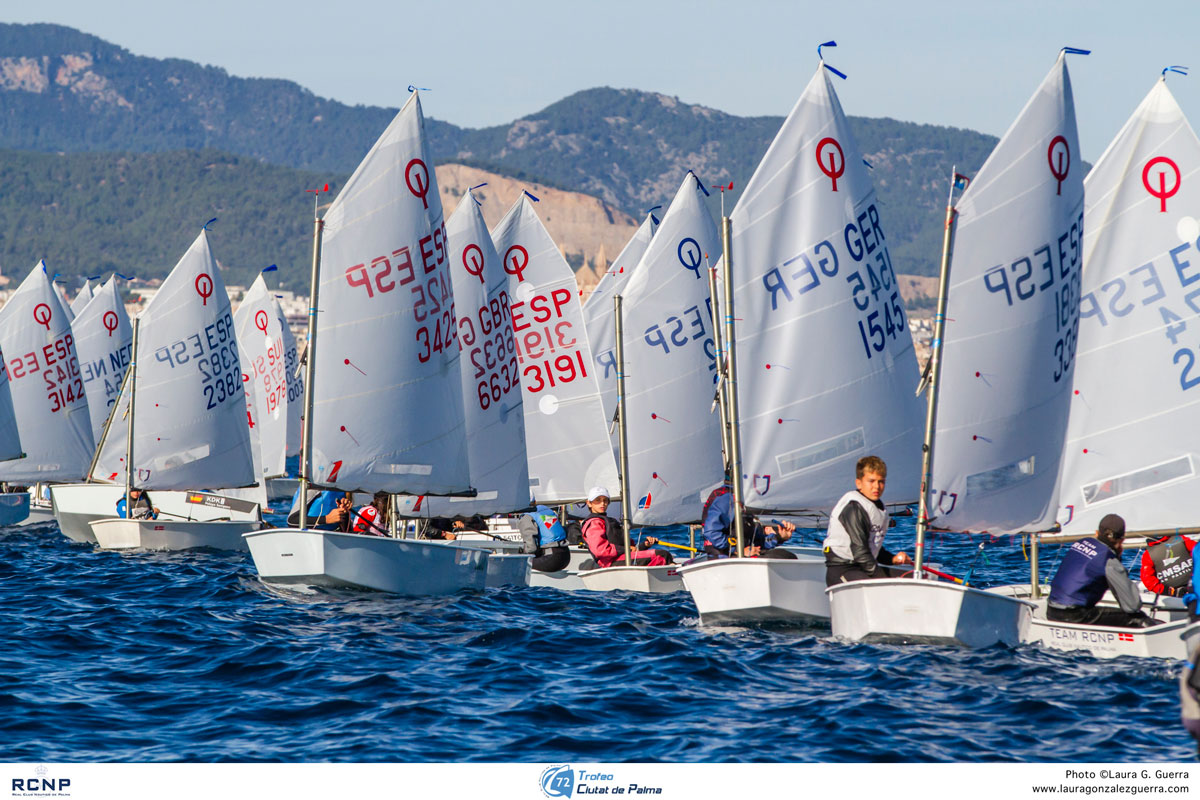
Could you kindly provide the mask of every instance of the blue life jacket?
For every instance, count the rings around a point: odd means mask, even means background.
[[[544,549],[566,543],[567,534],[558,517],[551,509],[543,505],[538,505],[528,516],[533,520],[538,529],[540,546]]]
[[[339,529],[339,524],[330,524],[314,525],[312,521],[331,512],[337,508],[337,501],[346,493],[339,491],[322,491],[316,495],[309,504],[307,511],[307,517],[309,521],[309,529],[335,531]],[[293,497],[292,507],[299,509],[300,492],[299,488]]]
[[[1096,537],[1074,542],[1064,557],[1052,581],[1049,601],[1057,606],[1078,607],[1091,607],[1097,604],[1108,588],[1105,570],[1108,560],[1117,556],[1111,549]]]

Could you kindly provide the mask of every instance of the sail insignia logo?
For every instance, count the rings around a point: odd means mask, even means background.
[[[544,795],[549,798],[571,798],[574,788],[574,770],[568,765],[554,765],[543,771],[540,782],[541,789]]]
[[[11,797],[30,798],[70,797],[71,780],[67,778],[49,778],[49,769],[44,765],[39,765],[32,770],[32,775],[10,778]]]

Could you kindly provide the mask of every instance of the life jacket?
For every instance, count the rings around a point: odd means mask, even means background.
[[[546,549],[565,544],[567,539],[567,533],[553,510],[543,505],[539,505],[528,515],[535,523],[538,530],[538,543],[541,548]]]
[[[1062,607],[1093,607],[1102,598],[1108,587],[1105,569],[1109,559],[1118,557],[1111,549],[1097,538],[1093,537],[1073,543],[1063,558],[1051,584],[1049,602]]]
[[[367,505],[354,511],[353,519],[352,532],[374,535],[387,535],[387,529],[382,523],[379,510],[374,505]]]
[[[1182,536],[1173,535],[1158,541],[1147,549],[1145,555],[1150,559],[1158,581],[1168,588],[1175,589],[1189,586],[1192,580],[1193,560]]]
[[[743,543],[748,546],[755,543],[758,526],[756,517],[745,512],[744,503],[742,507],[743,537]],[[702,508],[701,523],[705,523],[712,506],[716,499],[724,495],[732,493],[732,487],[726,483],[711,491]],[[730,525],[724,529],[727,544],[722,548],[718,547],[715,543],[705,539],[705,544],[727,555],[733,546],[729,541],[733,538],[731,532],[733,515],[732,510],[733,498],[730,502]]]
[[[327,515],[337,508],[337,502],[344,493],[339,491],[322,491],[316,493],[308,503],[307,514],[310,529],[319,530],[336,531],[340,529],[340,525],[336,523],[332,524],[314,525],[313,521],[319,517]],[[300,492],[299,488],[294,496],[288,519],[288,525],[299,525]]]
[[[841,523],[840,516],[849,504],[856,503],[864,509],[870,521],[870,530],[868,546],[873,558],[877,558],[890,524],[889,512],[870,500],[857,490],[851,490],[841,498],[830,513],[830,521],[823,547],[828,552],[845,562],[853,562],[854,558],[850,534]]]
[[[147,519],[154,519],[153,506],[146,492],[142,492],[139,498],[134,501],[131,518],[127,513],[126,499],[124,495],[119,499],[116,505],[116,510],[118,518]]]
[[[618,522],[606,514],[591,513],[582,523],[584,541],[593,558],[600,567],[610,566],[624,551],[623,544],[623,530]],[[587,524],[597,518],[604,520],[604,529],[602,535],[595,530],[596,526]],[[621,544],[615,542],[620,540]]]

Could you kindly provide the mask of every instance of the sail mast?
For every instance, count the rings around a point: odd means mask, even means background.
[[[737,386],[736,353],[732,273],[731,218],[722,214],[722,238],[724,273],[725,336],[728,356],[726,391],[729,432],[729,467],[734,501],[732,517],[737,539],[737,556],[743,556],[743,500],[742,473]]]
[[[299,525],[301,529],[307,528],[307,491],[312,469],[313,399],[315,364],[316,324],[319,290],[319,271],[324,220],[319,216],[319,189],[314,193],[314,234],[313,255],[310,282],[310,306],[308,310],[308,326],[306,352],[306,368],[304,392],[302,450],[300,469],[300,514]]]
[[[133,467],[135,415],[136,383],[138,344],[138,340],[140,321],[140,317],[133,320],[133,328],[132,351],[129,370],[130,394],[126,443],[126,453],[125,506],[127,518],[132,519],[131,494],[134,471]]]
[[[626,413],[627,409],[626,396],[622,306],[622,296],[618,293],[614,297],[615,342],[618,402],[618,431],[621,503],[622,511],[622,525],[627,566],[634,564],[630,546],[630,523],[632,511],[629,493],[629,475]]]
[[[954,230],[957,213],[953,203],[953,195],[957,175],[955,167],[952,171],[944,228],[943,248],[940,267],[939,290],[933,338],[931,342],[928,376],[928,399],[922,455],[921,488],[916,533],[914,572],[919,577],[922,569],[924,550],[924,541],[928,523],[929,482],[931,477],[941,368],[941,357],[947,303]]]
[[[724,340],[720,318],[720,312],[716,271],[715,267],[709,267],[710,316],[714,334],[716,377],[716,388],[713,400],[713,406],[719,409],[723,468],[727,474],[730,468],[728,437],[729,429],[725,396],[725,359],[723,346]]]

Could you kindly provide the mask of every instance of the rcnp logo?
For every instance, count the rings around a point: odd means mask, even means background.
[[[574,772],[569,765],[556,765],[548,768],[542,773],[540,784],[543,794],[550,798],[571,798],[574,788]]]
[[[48,778],[48,768],[44,765],[39,765],[33,771],[34,775],[11,779],[11,792],[13,797],[23,797],[70,796],[71,780],[66,778]]]

